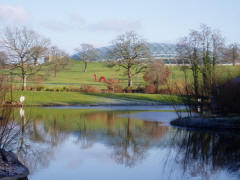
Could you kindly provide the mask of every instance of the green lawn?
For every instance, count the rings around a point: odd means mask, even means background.
[[[88,104],[105,103],[111,102],[110,101],[110,99],[102,97],[91,95],[84,94],[76,92],[58,92],[38,91],[16,91],[14,92],[13,93],[13,100],[19,102],[20,95],[24,95],[26,98],[25,104],[28,105],[71,105],[80,104],[84,105]],[[7,98],[10,99],[10,93]]]
[[[149,94],[135,94],[131,93],[125,94],[122,93],[118,94],[106,94],[102,93],[96,94],[90,94],[75,92],[58,92],[38,91],[14,91],[13,94],[13,100],[19,103],[19,99],[22,94],[26,97],[25,105],[34,106],[39,105],[37,106],[48,105],[78,105],[99,104],[103,104],[112,103],[114,100],[116,103],[116,99],[120,99],[133,101],[137,100],[148,101],[163,103],[182,103],[182,97],[178,96],[171,95]],[[10,92],[7,97],[7,100],[10,100]]]
[[[171,95],[147,94],[134,94],[130,93],[126,94],[106,94],[102,93],[96,94],[90,94],[75,92],[61,92],[39,91],[14,91],[14,97],[15,101],[19,101],[19,97],[22,95],[26,95],[26,105],[57,105],[92,104],[96,104],[111,103],[112,99],[120,99],[141,100],[167,103],[171,102],[178,103],[182,103],[182,97],[178,96]],[[82,71],[83,67],[83,63],[80,61],[73,61],[72,67],[59,72],[55,78],[52,72],[41,71],[39,74],[45,75],[45,78],[38,81],[28,81],[28,86],[44,86],[45,88],[68,87],[75,87],[79,88],[83,85],[89,85],[98,87],[102,89],[106,88],[104,83],[95,82],[94,78],[94,74],[96,74],[98,79],[99,77],[104,76],[108,79],[113,78],[117,80],[121,78],[121,84],[123,88],[127,87],[127,77],[124,70],[117,67],[111,67],[105,62],[92,62],[88,64],[87,73]],[[231,66],[217,66],[216,72],[220,77],[227,78],[234,77],[240,74],[240,67],[238,66],[235,67]],[[184,74],[180,66],[169,66],[172,72],[170,79],[170,81],[177,82],[184,81]],[[139,74],[133,78],[133,84],[135,88],[139,86],[144,87],[145,83],[143,79],[143,74]],[[190,66],[187,71],[188,77],[192,78]],[[21,86],[19,79],[15,78],[14,82]],[[43,69],[47,69],[44,66]],[[8,73],[6,70],[4,73]]]
[[[106,94],[100,93],[94,93],[93,95],[102,97],[106,97],[120,99],[136,100],[151,101],[155,102],[170,103],[183,103],[183,97],[175,95],[157,94],[153,94],[135,93],[104,93]]]
[[[120,69],[117,67],[109,67],[106,62],[92,62],[88,63],[87,72],[83,73],[83,63],[80,61],[72,61],[72,67],[58,72],[56,77],[54,77],[54,73],[51,71],[45,72],[47,71],[40,71],[39,74],[45,77],[40,80],[34,81],[29,78],[27,85],[30,86],[44,86],[45,88],[66,87],[72,86],[73,87],[79,87],[82,85],[86,85],[97,86],[101,88],[101,89],[106,88],[105,83],[95,82],[94,78],[94,74],[96,74],[98,79],[102,76],[104,76],[108,79],[113,78],[117,81],[119,78],[121,81],[120,85],[124,88],[127,86],[127,76],[124,69]],[[232,67],[234,66],[218,66],[216,70],[218,76],[226,78],[229,77],[234,77],[240,74],[240,67],[238,66]],[[184,81],[184,74],[180,66],[168,66],[171,70],[171,74],[170,81]],[[143,74],[139,74],[133,77],[133,86],[136,87],[141,86],[145,86],[145,83],[143,79]],[[189,66],[187,73],[189,78],[192,79],[192,75]],[[15,83],[21,85],[21,78],[15,78]],[[47,69],[44,66],[43,69]]]
[[[123,86],[123,87],[127,86],[127,77],[123,69],[119,69],[118,67],[109,67],[107,63],[99,62],[92,62],[88,63],[88,65],[87,72],[83,72],[83,63],[80,61],[74,61],[72,67],[68,69],[58,72],[56,77],[54,77],[53,72],[49,72],[49,75],[46,80],[41,81],[39,84],[41,84],[47,87],[53,88],[54,87],[69,87],[67,86],[79,87],[82,85],[86,85],[97,86],[101,88],[101,89],[106,87],[105,83],[96,82],[94,79],[94,74],[96,74],[98,80],[101,76],[105,76],[108,79],[114,78],[117,82],[119,78],[121,83],[119,84]],[[134,85],[134,86],[138,86],[144,83],[142,76],[144,75],[140,74],[138,75],[133,77]]]

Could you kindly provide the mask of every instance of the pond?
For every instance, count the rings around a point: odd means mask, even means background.
[[[95,179],[114,180],[130,179],[143,180],[147,179],[151,180],[200,179],[216,179],[220,180],[240,178],[240,136],[238,132],[228,131],[203,131],[178,129],[170,126],[169,122],[178,117],[171,106],[140,106],[132,107],[122,106],[88,107],[74,106],[72,107],[30,108],[20,109],[14,109],[14,115],[15,119],[19,119],[19,126],[24,121],[23,135],[18,139],[18,143],[12,143],[8,148],[16,153],[22,163],[29,168],[30,172],[28,179],[33,180],[63,180],[84,179],[91,180]]]

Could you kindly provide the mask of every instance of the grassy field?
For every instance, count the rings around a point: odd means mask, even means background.
[[[75,92],[61,92],[39,91],[14,91],[13,96],[15,101],[18,101],[20,96],[22,95],[26,96],[26,105],[65,105],[84,104],[82,105],[91,104],[96,104],[111,103],[112,99],[145,100],[145,101],[162,102],[166,103],[171,102],[178,103],[182,103],[182,97],[178,96],[174,96],[153,94],[134,94],[130,93],[126,94],[90,94]],[[127,77],[123,69],[119,69],[116,67],[109,67],[107,63],[101,62],[92,62],[88,64],[87,72],[82,72],[83,66],[82,62],[78,61],[74,61],[71,68],[66,69],[62,71],[58,72],[55,78],[52,72],[41,71],[40,74],[45,75],[45,78],[38,81],[28,81],[28,86],[42,86],[46,88],[73,87],[81,87],[81,85],[88,85],[98,87],[102,89],[106,88],[105,83],[95,82],[94,77],[95,73],[99,79],[103,75],[108,79],[113,78],[117,80],[121,78],[121,84],[123,88],[127,87]],[[228,78],[236,76],[240,73],[240,67],[238,66],[235,67],[231,66],[218,66],[216,71],[219,77]],[[170,81],[177,82],[184,81],[184,74],[180,66],[169,66],[172,72],[170,79]],[[143,74],[139,74],[133,78],[134,88],[139,86],[144,87],[145,83],[143,79]],[[21,86],[19,79],[14,78],[14,82]],[[191,72],[189,67],[187,73],[191,80]]]
[[[92,62],[88,63],[87,72],[83,73],[83,63],[80,61],[73,61],[71,68],[68,68],[57,73],[57,77],[54,77],[54,73],[51,71],[41,71],[39,74],[45,77],[43,79],[33,78],[29,79],[27,85],[30,86],[43,86],[47,88],[64,87],[79,87],[83,85],[97,86],[102,89],[106,88],[105,83],[95,82],[94,78],[94,74],[96,74],[98,80],[101,76],[105,76],[107,79],[114,78],[117,82],[119,78],[121,82],[120,84],[124,89],[127,85],[127,76],[124,70],[117,67],[110,67],[104,62]],[[240,67],[238,66],[232,67],[234,66],[219,66],[216,70],[218,76],[225,78],[230,77],[234,77],[240,74]],[[171,74],[170,81],[184,81],[184,74],[180,66],[168,66],[171,70]],[[133,77],[133,87],[140,87],[138,86],[144,87],[145,83],[143,79],[143,74],[139,74]],[[21,79],[16,76],[14,82],[19,85],[21,85]],[[191,80],[192,77],[191,72],[189,67],[187,71],[188,76]],[[42,68],[46,70],[46,67]]]
[[[93,95],[103,97],[118,99],[138,100],[149,101],[155,102],[170,103],[183,103],[183,98],[185,98],[180,96],[174,95],[158,94],[154,94],[136,93],[105,93],[97,94],[99,93],[95,93],[91,95]]]
[[[95,104],[106,103],[111,102],[109,98],[107,98],[91,95],[84,94],[76,92],[57,92],[39,91],[14,91],[13,94],[13,100],[19,103],[19,99],[21,95],[25,96],[26,98],[25,105],[73,105],[80,104],[84,105],[91,104]],[[10,100],[10,94],[9,92],[7,99]]]
[[[54,77],[54,73],[50,71],[50,72],[45,73],[47,72],[40,72],[41,76],[42,75],[46,74],[45,79],[40,81],[36,82],[30,80],[28,81],[28,85],[39,85],[51,88],[58,87],[79,87],[82,85],[98,86],[102,89],[106,87],[105,83],[95,82],[94,78],[94,74],[96,74],[98,80],[101,76],[105,76],[108,79],[114,78],[117,82],[119,78],[120,80],[120,85],[125,86],[123,87],[127,86],[127,77],[124,72],[124,70],[120,69],[117,67],[110,67],[106,64],[108,63],[96,62],[92,62],[88,63],[88,65],[87,72],[83,72],[83,63],[79,61],[73,61],[72,66],[73,67],[58,72],[56,77]],[[133,77],[134,86],[138,86],[143,84],[144,82],[142,76],[144,75],[140,74],[138,75]],[[20,79],[18,79],[18,82],[20,82]]]
[[[24,95],[26,98],[25,105],[31,106],[56,105],[79,105],[100,104],[104,104],[113,103],[113,99],[117,103],[117,99],[124,100],[134,101],[138,100],[150,102],[173,103],[182,103],[182,97],[178,96],[165,95],[155,94],[135,94],[131,93],[125,94],[122,93],[118,94],[106,94],[102,93],[96,94],[90,94],[75,92],[58,92],[38,91],[14,91],[13,94],[13,99],[15,102],[19,102],[20,95]],[[10,92],[7,97],[7,100],[10,100]]]

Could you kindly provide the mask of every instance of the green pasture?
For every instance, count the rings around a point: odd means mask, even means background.
[[[88,63],[87,72],[83,72],[83,63],[80,61],[72,61],[72,66],[58,72],[56,77],[54,77],[54,72],[50,70],[47,66],[43,67],[41,71],[34,77],[29,77],[27,84],[29,86],[42,86],[46,88],[72,87],[80,87],[83,85],[97,86],[102,89],[106,88],[105,83],[101,82],[96,82],[94,79],[94,74],[96,74],[98,80],[101,76],[105,76],[108,79],[114,78],[117,82],[120,78],[120,84],[123,88],[127,87],[127,83],[128,81],[125,69],[119,69],[119,67],[111,67],[105,62],[92,62]],[[240,73],[240,67],[238,66],[232,67],[234,66],[218,66],[216,69],[216,73],[218,77],[225,78],[230,78],[238,76]],[[168,66],[171,70],[171,75],[168,81],[179,82],[184,81],[184,74],[182,66]],[[145,82],[143,79],[143,72],[133,77],[133,87],[145,87]],[[14,76],[13,81],[17,86],[21,85],[21,80],[19,76]],[[187,76],[191,81],[192,77],[190,67],[187,67]],[[8,74],[9,72],[5,70],[4,73]]]
[[[42,106],[47,105],[51,106],[56,105],[78,105],[101,104],[106,104],[110,103],[115,102],[119,99],[121,100],[125,100],[134,101],[139,100],[143,101],[143,105],[145,101],[167,103],[182,103],[183,101],[183,97],[173,95],[155,94],[130,93],[123,94],[125,93],[108,94],[102,93],[89,94],[77,92],[60,92],[38,91],[14,91],[12,96],[14,101],[19,103],[19,99],[22,95],[26,97],[26,100],[24,104],[30,106]],[[6,100],[10,102],[11,98],[10,91],[7,96]]]

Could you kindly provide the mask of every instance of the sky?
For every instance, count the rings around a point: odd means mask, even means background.
[[[78,48],[83,43],[90,43],[97,47],[111,45],[112,40],[127,31],[135,31],[148,42],[171,43],[176,43],[182,37],[188,34],[191,29],[198,29],[201,24],[205,24],[215,29],[219,29],[226,39],[228,43],[236,42],[240,42],[240,0],[60,0],[0,0],[0,33],[7,26],[25,26],[36,31],[43,36],[49,38],[53,44],[69,53],[74,53],[74,49]]]

